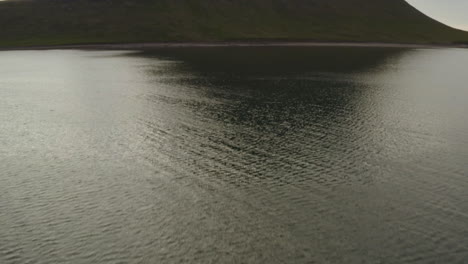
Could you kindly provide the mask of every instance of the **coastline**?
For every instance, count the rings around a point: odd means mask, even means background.
[[[273,41],[257,42],[253,41],[247,42],[238,41],[240,42],[158,42],[136,43],[119,43],[85,44],[55,45],[19,46],[21,47],[0,47],[0,50],[4,51],[11,50],[45,50],[68,49],[95,50],[140,50],[164,48],[191,47],[355,47],[394,48],[468,48],[468,45],[460,44],[423,44],[401,43],[369,42],[293,42],[277,42]]]

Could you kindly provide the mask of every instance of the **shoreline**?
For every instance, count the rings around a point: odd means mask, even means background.
[[[55,45],[43,45],[19,47],[0,47],[0,51],[17,50],[54,50],[61,49],[104,50],[142,50],[163,48],[194,47],[355,47],[394,48],[468,48],[468,45],[458,44],[422,44],[400,43],[370,42],[293,42],[274,42],[276,41],[257,42],[253,41],[249,42],[241,42],[158,42],[136,43],[119,43],[85,44]]]

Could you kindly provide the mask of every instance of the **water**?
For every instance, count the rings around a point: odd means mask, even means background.
[[[149,52],[105,51],[2,51],[0,56],[0,263],[396,263],[468,263],[468,63],[468,51],[459,49],[314,48],[185,48],[156,50]]]

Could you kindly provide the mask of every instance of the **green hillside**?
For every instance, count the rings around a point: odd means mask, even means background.
[[[0,3],[0,46],[11,46],[44,45],[123,42],[210,41],[256,40],[333,41],[361,41],[420,43],[451,43],[468,41],[468,33],[450,28],[427,17],[402,0],[7,0]]]

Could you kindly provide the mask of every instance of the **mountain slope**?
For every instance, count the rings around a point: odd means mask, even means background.
[[[0,3],[0,45],[7,46],[125,42],[196,41],[261,40],[304,40],[327,41],[366,41],[428,43],[447,43],[468,41],[468,33],[448,27],[422,14],[403,0],[138,0],[9,0]]]

